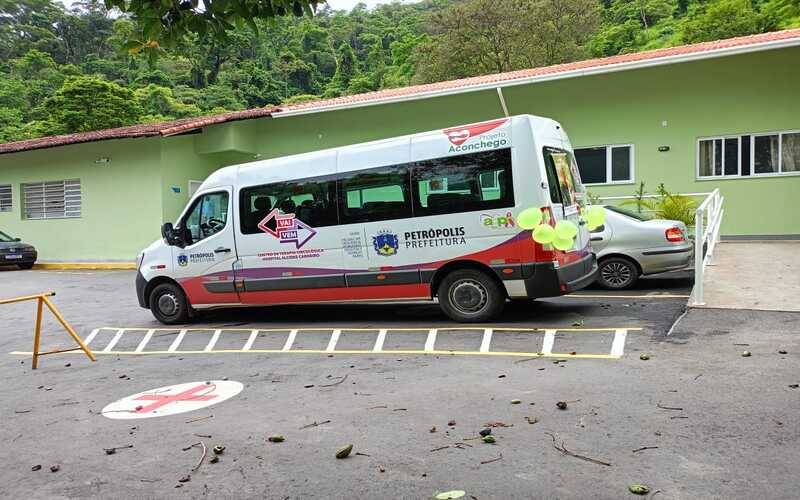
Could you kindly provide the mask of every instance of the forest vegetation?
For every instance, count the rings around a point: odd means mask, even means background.
[[[142,37],[151,27],[138,16],[111,9],[99,0],[76,1],[69,9],[53,0],[0,0],[0,142],[176,119],[272,105],[294,103],[396,87],[534,67],[770,31],[800,26],[800,0],[425,0],[415,3],[388,3],[369,10],[361,3],[350,11],[333,10],[320,3],[313,14],[305,7],[235,23],[222,22],[222,31],[199,26],[175,36],[163,45]]]

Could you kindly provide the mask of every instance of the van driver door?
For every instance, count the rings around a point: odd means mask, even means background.
[[[179,221],[176,229],[183,239],[185,244],[184,248],[173,247],[175,277],[183,288],[191,304],[215,304],[234,303],[239,301],[238,295],[234,287],[234,272],[233,265],[236,260],[236,253],[233,223],[232,187],[224,187],[209,190],[196,196],[189,208]]]

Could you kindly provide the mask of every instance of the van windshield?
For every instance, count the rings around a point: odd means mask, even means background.
[[[543,154],[552,203],[561,203],[567,206],[576,205],[585,206],[585,190],[581,182],[576,162],[571,152],[562,149],[550,147],[543,147]]]

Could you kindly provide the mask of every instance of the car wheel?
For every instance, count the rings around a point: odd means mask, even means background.
[[[170,325],[175,324],[186,323],[189,318],[189,304],[181,288],[174,284],[170,283],[165,283],[155,287],[150,295],[149,300],[150,309],[155,318],[161,323]]]
[[[23,270],[29,270],[33,268],[34,267],[34,263],[32,262],[30,263],[28,263],[18,264],[19,268]]]
[[[499,315],[505,305],[506,294],[498,282],[485,272],[471,269],[462,269],[451,272],[442,280],[437,293],[440,306],[447,316],[458,322],[483,322],[488,321]]]
[[[637,265],[631,260],[621,257],[610,257],[600,262],[597,283],[607,289],[619,290],[633,287],[638,280],[639,272]]]

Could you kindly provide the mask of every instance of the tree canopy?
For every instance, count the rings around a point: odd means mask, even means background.
[[[149,2],[142,0],[81,0],[68,9],[55,0],[0,0],[0,142],[196,116],[284,103],[294,103],[389,88],[513,70],[800,26],[800,3],[796,0],[424,0],[417,3],[393,3],[369,9],[361,3],[350,11],[338,11],[309,0],[194,0]]]

